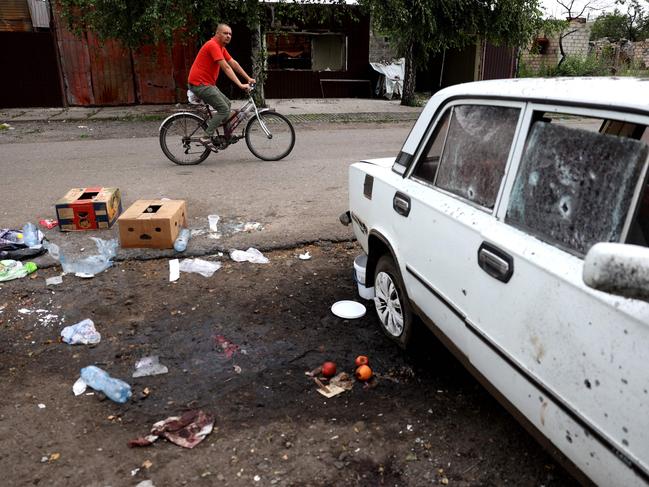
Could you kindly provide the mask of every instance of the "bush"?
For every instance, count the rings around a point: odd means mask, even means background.
[[[567,77],[590,76],[648,76],[649,72],[645,66],[641,63],[633,62],[628,65],[622,65],[618,69],[614,69],[613,60],[611,56],[604,55],[599,57],[593,55],[583,56],[566,56],[564,62],[559,66],[550,66],[542,65],[537,71],[531,68],[521,61],[519,67],[518,77],[556,77],[563,76]]]

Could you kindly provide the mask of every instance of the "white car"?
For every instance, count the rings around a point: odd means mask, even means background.
[[[458,85],[440,91],[430,99],[396,158],[363,161],[351,165],[349,173],[349,211],[340,218],[351,222],[356,236],[367,256],[355,262],[361,295],[373,297],[381,327],[398,345],[407,346],[417,315],[510,411],[581,480],[604,485],[649,485],[649,192],[647,185],[649,137],[649,80],[601,78],[573,79],[496,80]]]

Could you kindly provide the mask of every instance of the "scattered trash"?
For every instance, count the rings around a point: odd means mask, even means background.
[[[142,481],[135,485],[137,486],[134,487],[155,487],[155,485],[152,480],[148,479]]]
[[[158,356],[150,356],[139,359],[135,365],[135,370],[131,376],[135,378],[140,377],[157,375],[164,374],[168,373],[168,369],[165,365],[160,364]]]
[[[308,251],[304,252],[306,253],[300,254],[299,253],[298,258],[301,260],[310,260],[312,257]]]
[[[183,252],[186,250],[188,242],[191,236],[190,230],[186,228],[182,228],[179,233],[173,245],[175,252]]]
[[[21,230],[7,229],[0,229],[0,259],[17,260],[23,260],[27,258],[34,257],[44,253],[47,250],[41,245],[34,245],[33,247],[29,247],[25,242],[24,236]],[[39,238],[42,239],[42,233],[39,233]]]
[[[26,223],[22,229],[23,239],[23,243],[29,247],[34,247],[40,244],[42,239],[42,235],[33,223]]]
[[[0,126],[0,130],[12,130],[15,128],[10,125],[11,124],[5,123],[1,123]]]
[[[320,379],[314,378],[317,388],[316,390],[325,397],[330,398],[340,394],[353,388],[353,380],[346,372],[342,372],[330,379],[329,383],[325,385]]]
[[[119,379],[111,377],[107,372],[95,366],[90,365],[81,369],[81,377],[86,384],[97,391],[103,392],[108,398],[118,403],[124,403],[128,401],[132,394],[130,385]]]
[[[0,260],[0,282],[2,282],[24,277],[29,274],[37,270],[37,265],[31,261],[24,264],[18,261],[12,260]]]
[[[41,325],[47,327],[54,324],[62,324],[65,318],[60,317],[56,314],[50,312],[50,310],[44,309],[39,309],[33,310],[25,308],[20,308],[17,313],[28,315],[34,314],[38,315],[37,318]]]
[[[215,417],[201,410],[193,410],[184,413],[182,416],[173,416],[165,419],[154,424],[149,435],[128,441],[128,447],[149,446],[161,436],[165,437],[169,441],[179,446],[186,448],[193,448],[198,444],[212,431]]]
[[[212,232],[218,232],[218,223],[220,219],[219,215],[208,215],[208,221],[209,227]]]
[[[63,278],[60,274],[59,276],[54,276],[46,279],[45,282],[46,286],[53,285],[58,285],[62,284],[63,280]]]
[[[221,268],[222,264],[219,262],[212,262],[197,258],[195,259],[185,259],[180,262],[179,270],[183,272],[193,273],[197,273],[205,277],[211,277],[215,272]]]
[[[38,221],[40,225],[48,229],[52,229],[58,225],[58,221],[54,219],[42,219]]]
[[[237,262],[242,262],[247,261],[253,263],[264,264],[269,263],[269,259],[267,258],[257,249],[250,247],[246,251],[236,250],[231,250],[230,255],[231,259]]]
[[[236,374],[240,374],[242,373],[242,369],[239,365],[235,365],[234,364],[233,369]]]
[[[40,403],[37,405],[39,409],[45,409],[46,407],[46,405],[42,403]]]
[[[59,459],[61,455],[60,453],[52,453],[49,458],[48,461],[51,462],[55,461]]]
[[[72,389],[75,396],[78,396],[82,394],[86,391],[87,387],[87,385],[81,377],[80,377],[73,385]]]
[[[170,282],[174,282],[178,280],[180,275],[179,260],[177,259],[171,259],[169,262],[169,273],[170,271],[169,280]]]
[[[220,347],[224,354],[229,360],[240,348],[239,346],[231,342],[221,335],[218,335],[214,337],[217,346]]]
[[[76,261],[68,261],[60,250],[57,245],[49,242],[45,244],[52,257],[60,261],[64,273],[70,273],[84,277],[91,277],[105,270],[113,264],[111,260],[116,256],[118,245],[117,239],[105,240],[94,237],[90,238],[95,241],[99,254],[90,256]]]
[[[347,300],[343,300],[337,302],[332,305],[331,310],[333,314],[341,318],[346,319],[354,319],[359,318],[365,315],[366,311],[366,307],[362,304],[355,301]]]
[[[149,469],[153,464],[153,462],[147,459],[142,464],[142,468],[147,469]]]
[[[91,319],[84,319],[84,320],[76,324],[70,326],[66,326],[61,332],[62,340],[66,343],[71,345],[80,344],[96,344],[100,342],[101,338],[101,334],[96,329],[94,323]]]

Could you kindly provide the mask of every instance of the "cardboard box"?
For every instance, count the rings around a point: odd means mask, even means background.
[[[88,187],[84,188],[73,188],[55,204],[56,212],[60,231],[79,231],[110,228],[117,219],[122,210],[120,192],[118,188]]]
[[[138,200],[129,207],[118,219],[121,248],[157,248],[161,249],[172,248],[181,228],[185,226],[187,221],[185,200]]]

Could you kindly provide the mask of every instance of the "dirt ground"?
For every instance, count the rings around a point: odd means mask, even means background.
[[[341,299],[357,299],[351,266],[360,249],[354,243],[325,244],[268,253],[270,264],[237,263],[219,256],[224,266],[210,278],[184,272],[176,283],[170,283],[168,259],[120,262],[91,280],[65,275],[61,285],[45,286],[45,278],[60,274],[60,268],[41,269],[33,276],[0,284],[0,467],[5,485],[133,486],[148,478],[157,486],[194,485],[362,486],[479,485],[572,485],[573,481],[430,334],[423,334],[414,351],[402,352],[379,331],[373,308],[358,320],[343,320],[331,314],[330,305]],[[161,438],[152,447],[128,448],[128,440],[148,434],[154,422],[197,408],[215,415],[215,430],[193,449],[184,449]],[[338,369],[352,373],[354,357],[365,353],[378,378],[372,388],[356,382],[351,390],[328,400],[305,373],[328,359],[338,363]],[[133,386],[133,398],[123,406],[95,395],[73,396],[72,387],[82,367],[94,363]],[[96,346],[68,345],[58,340],[62,327],[91,317],[103,338]],[[159,376],[131,378],[137,358],[157,354],[170,371]],[[303,261],[296,256],[308,249],[314,258]],[[223,338],[232,344],[230,358],[222,346]]]

